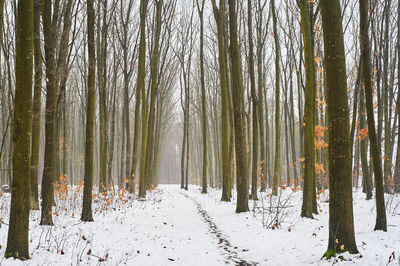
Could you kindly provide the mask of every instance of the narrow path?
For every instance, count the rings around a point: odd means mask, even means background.
[[[201,204],[191,197],[185,193],[181,192],[186,198],[192,200],[196,206],[198,211],[204,222],[209,228],[209,232],[212,236],[218,240],[218,247],[221,251],[225,259],[225,263],[230,264],[232,263],[236,265],[243,266],[258,265],[254,262],[249,262],[241,258],[238,253],[238,246],[232,246],[230,242],[224,234],[219,230],[217,226],[213,220],[206,211],[202,208]],[[247,250],[242,250],[245,251]]]

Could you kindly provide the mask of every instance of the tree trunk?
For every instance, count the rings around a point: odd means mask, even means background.
[[[367,158],[368,150],[368,138],[366,137],[360,140],[360,150],[361,164],[363,176],[363,183],[365,188],[366,198],[368,200],[372,198],[372,189],[373,191],[372,182],[372,178],[369,170],[368,163],[368,156]],[[362,88],[360,91],[360,129],[365,129],[367,125],[366,124],[365,106],[364,91]]]
[[[146,148],[147,126],[147,105],[146,101],[145,80],[146,47],[146,32],[145,27],[147,10],[148,0],[140,0],[140,36],[139,59],[139,66],[137,90],[141,90],[142,117],[142,131],[141,150],[140,173],[139,197],[145,197],[146,192],[145,185],[146,180],[145,179]]]
[[[237,1],[233,0],[229,0],[229,14],[230,36],[231,45],[230,46],[232,73],[232,88],[233,110],[234,121],[235,141],[236,160],[237,168],[237,201],[236,212],[246,212],[249,210],[248,203],[248,180],[246,160],[246,147],[244,123],[244,93],[240,65],[240,53],[238,41],[238,37],[237,16],[236,11]]]
[[[207,193],[207,121],[206,98],[205,82],[204,65],[204,20],[203,16],[205,3],[205,0],[201,0],[201,5],[199,4],[199,0],[196,0],[198,12],[200,20],[200,72],[201,78],[200,76],[201,82],[201,112],[202,116],[201,120],[202,126],[202,144],[203,148],[202,171],[202,193]]]
[[[46,93],[45,122],[45,141],[44,166],[41,189],[42,204],[40,225],[53,225],[52,216],[53,194],[53,188],[55,161],[56,137],[55,135],[56,117],[57,93],[54,54],[54,40],[51,17],[52,9],[52,1],[44,1],[42,20],[43,18],[43,27],[45,47],[46,83]]]
[[[252,170],[251,193],[250,198],[254,200],[258,200],[257,193],[258,171],[258,144],[259,146],[258,137],[258,100],[256,91],[254,62],[253,27],[252,7],[251,0],[248,0],[248,32],[249,52],[248,57],[249,55],[249,69],[250,79],[251,93],[253,116],[252,120],[253,134],[253,138]]]
[[[147,189],[154,185],[153,177],[151,174],[152,170],[155,166],[152,156],[155,143],[154,142],[156,112],[155,111],[156,105],[156,101],[158,86],[158,79],[159,57],[159,45],[161,30],[161,17],[162,13],[163,1],[156,1],[156,23],[154,44],[152,57],[151,60],[151,79],[150,102],[150,108],[148,126],[147,140],[146,149],[146,169],[145,174],[147,181]]]
[[[280,49],[279,38],[277,30],[277,22],[275,6],[275,0],[271,0],[271,8],[273,24],[273,28],[275,45],[275,102],[275,156],[273,178],[273,184],[272,195],[278,195],[278,189],[280,180],[281,172],[281,153],[280,140],[281,136],[280,111],[280,67],[279,63],[280,57]]]
[[[376,208],[377,214],[375,228],[374,230],[380,230],[387,231],[386,217],[385,204],[383,186],[383,179],[381,159],[375,128],[375,123],[373,107],[373,95],[371,81],[370,51],[368,32],[368,4],[366,1],[360,0],[360,27],[362,66],[363,78],[365,89],[365,95],[367,114],[368,126],[368,130],[370,142],[370,153],[372,154],[376,193]]]
[[[304,121],[305,125],[304,144],[305,167],[304,172],[303,199],[301,217],[313,218],[313,203],[315,176],[315,158],[314,135],[315,111],[316,83],[315,70],[314,55],[312,43],[312,37],[311,9],[312,4],[305,0],[302,0],[298,2],[300,8],[304,46],[304,52],[306,76],[306,83],[304,109]]]
[[[88,46],[88,52],[89,56],[88,60],[88,81],[87,108],[86,130],[85,151],[85,163],[84,182],[83,203],[81,221],[93,221],[92,210],[92,195],[94,171],[94,142],[95,134],[94,136],[95,116],[95,79],[96,63],[94,30],[95,18],[95,12],[93,6],[93,0],[87,0],[87,14]]]
[[[218,9],[214,0],[212,2],[213,6],[214,16],[217,26],[218,52],[219,56],[218,59],[219,63],[221,96],[221,134],[222,173],[222,201],[230,201],[231,197],[230,192],[230,186],[229,181],[231,177],[231,161],[229,155],[229,134],[230,130],[229,121],[229,91],[226,72],[227,73],[225,42],[224,38],[225,30],[225,1],[220,1],[220,6]]]
[[[328,249],[324,256],[328,258],[335,256],[337,252],[343,252],[347,251],[352,254],[358,253],[355,240],[353,214],[352,187],[352,171],[350,149],[349,111],[347,94],[346,69],[342,23],[340,4],[340,0],[321,0],[320,4],[321,8],[324,42],[327,98],[327,106],[329,118],[328,124],[329,144],[329,187],[330,191],[329,210],[329,238]]]
[[[395,193],[400,193],[400,144],[399,146],[400,140],[400,131],[398,131],[397,134],[397,143],[396,160],[394,176],[393,181],[394,179],[394,189]],[[400,127],[400,94],[398,90],[397,97],[397,105],[396,109],[398,114],[398,124]],[[399,33],[397,37],[398,55],[398,73],[400,73],[400,35]],[[398,15],[397,24],[398,31],[400,31],[400,1],[398,1],[398,7],[397,11]],[[400,85],[400,75],[398,75],[398,82]]]
[[[35,67],[34,84],[34,95],[32,117],[32,127],[31,160],[31,168],[30,172],[31,186],[31,196],[32,194],[31,208],[34,210],[39,210],[38,191],[39,158],[40,142],[40,132],[41,110],[41,101],[42,79],[42,60],[40,38],[40,24],[41,0],[35,0],[34,3],[34,63]]]
[[[33,0],[25,1],[18,1],[18,10],[16,28],[16,87],[15,91],[13,132],[12,143],[14,152],[12,157],[13,169],[13,175],[11,197],[11,203],[7,245],[5,253],[5,258],[12,257],[22,259],[29,259],[29,244],[28,240],[30,201],[30,180],[29,176],[30,170],[30,161],[32,110],[32,82],[33,60],[33,51],[34,9]]]

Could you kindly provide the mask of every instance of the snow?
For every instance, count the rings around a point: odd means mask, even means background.
[[[95,222],[89,223],[80,222],[80,208],[81,190],[76,188],[65,196],[66,200],[57,199],[57,206],[53,215],[55,226],[40,226],[40,211],[32,211],[30,225],[30,245],[31,259],[25,262],[3,258],[7,240],[10,194],[4,194],[0,199],[0,246],[0,265],[236,265],[245,263],[261,265],[331,265],[335,263],[343,265],[386,265],[393,251],[397,258],[389,265],[398,265],[400,230],[400,197],[396,195],[386,195],[387,205],[388,232],[373,232],[375,220],[375,204],[373,200],[366,201],[362,191],[354,191],[354,211],[356,239],[361,256],[345,254],[346,261],[330,260],[320,260],[326,250],[328,238],[328,192],[322,193],[318,201],[320,212],[314,219],[301,219],[300,215],[302,191],[281,190],[280,200],[265,193],[261,195],[257,205],[274,206],[279,202],[282,208],[277,222],[270,216],[265,213],[264,226],[261,212],[254,211],[254,201],[249,201],[250,213],[235,214],[235,202],[220,202],[221,190],[209,188],[209,194],[201,194],[201,188],[191,185],[188,191],[181,190],[178,185],[163,185],[148,194],[144,202],[122,190],[95,195],[93,205]],[[270,229],[278,222],[278,228]]]

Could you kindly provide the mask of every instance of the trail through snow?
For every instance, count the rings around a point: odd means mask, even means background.
[[[238,248],[237,246],[233,247],[227,237],[222,233],[213,220],[206,211],[202,208],[201,204],[197,202],[194,198],[192,198],[186,194],[184,194],[185,197],[193,201],[197,207],[199,213],[203,220],[209,227],[209,231],[218,241],[218,246],[222,251],[226,258],[226,263],[232,263],[238,265],[256,265],[256,262],[249,262],[239,257],[237,250]],[[243,252],[247,251],[246,249],[242,249]]]
[[[320,214],[313,219],[300,219],[302,193],[285,190],[282,195],[289,202],[287,212],[281,221],[278,229],[274,230],[263,228],[260,217],[251,212],[239,214],[235,214],[235,202],[220,202],[221,191],[217,189],[209,189],[208,195],[200,194],[200,187],[190,186],[188,191],[181,190],[177,185],[163,185],[148,194],[145,201],[133,199],[131,195],[116,194],[115,201],[108,202],[97,195],[94,200],[94,223],[81,223],[77,214],[80,210],[80,195],[71,193],[65,202],[56,206],[53,227],[39,226],[40,212],[32,210],[29,231],[31,259],[25,262],[3,258],[7,240],[10,194],[0,195],[0,265],[151,265],[198,265],[203,266],[230,265],[330,265],[338,263],[348,265],[387,265],[389,256],[395,251],[396,259],[388,265],[398,265],[400,252],[398,244],[400,217],[400,197],[396,196],[388,199],[388,232],[374,232],[375,209],[373,200],[367,201],[359,190],[354,193],[354,210],[356,237],[357,244],[362,256],[345,255],[347,262],[320,260],[326,249],[328,238],[328,195],[321,194],[318,202]],[[254,203],[249,200],[249,207],[253,209]]]

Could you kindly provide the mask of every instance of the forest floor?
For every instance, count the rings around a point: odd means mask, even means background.
[[[235,214],[235,202],[220,202],[221,190],[209,189],[209,194],[202,194],[198,186],[190,186],[188,191],[181,190],[177,185],[164,185],[148,193],[145,201],[138,200],[124,190],[94,195],[93,209],[95,222],[87,223],[80,222],[80,196],[82,192],[79,186],[67,194],[61,187],[58,191],[53,215],[55,227],[39,226],[40,216],[39,211],[32,211],[30,225],[30,250],[32,258],[25,262],[3,258],[7,240],[10,194],[3,194],[0,199],[0,265],[192,265],[330,265],[334,264],[355,265],[387,265],[390,257],[394,251],[396,256],[391,265],[398,265],[400,253],[400,196],[386,195],[388,217],[388,232],[374,232],[375,213],[374,200],[366,201],[363,192],[354,191],[354,209],[356,240],[361,255],[344,255],[346,261],[330,260],[320,260],[327,247],[328,235],[328,192],[319,194],[318,204],[319,214],[313,219],[300,219],[302,192],[284,188],[279,197],[272,197],[267,193],[259,195],[259,202],[249,201],[250,213]]]

